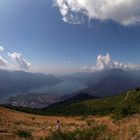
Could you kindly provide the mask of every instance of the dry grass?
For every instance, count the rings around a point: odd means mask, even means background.
[[[3,138],[4,136],[7,137],[7,140],[13,139],[14,135],[16,138],[15,132],[18,130],[26,130],[31,131],[34,138],[39,139],[42,137],[43,137],[47,136],[50,130],[55,130],[55,125],[57,120],[60,120],[61,123],[62,121],[63,129],[68,130],[72,130],[76,128],[77,127],[85,126],[86,125],[86,121],[80,120],[80,117],[70,118],[72,117],[54,117],[44,116],[34,115],[23,113],[0,107],[0,140],[3,139],[1,140],[5,139]]]
[[[122,120],[115,122],[108,116],[103,117],[93,116],[89,116],[84,118],[82,117],[55,117],[34,115],[23,113],[0,107],[0,140],[18,140],[22,139],[15,133],[19,130],[25,130],[31,132],[32,136],[33,137],[27,138],[30,140],[34,139],[35,140],[39,140],[44,137],[47,137],[50,131],[55,130],[55,126],[57,119],[58,121],[59,119],[63,126],[63,130],[68,131],[72,131],[78,128],[84,128],[95,125],[106,125],[108,130],[106,135],[108,136],[112,136],[112,140],[139,140],[140,138],[140,115],[134,115],[130,117],[125,118]]]

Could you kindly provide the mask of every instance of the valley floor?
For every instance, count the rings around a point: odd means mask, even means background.
[[[84,117],[86,116],[76,117],[61,117],[53,116],[55,117],[49,116],[43,116],[28,114],[7,109],[0,107],[0,140],[18,140],[22,139],[23,136],[25,138],[23,139],[38,140],[47,140],[48,134],[49,136],[52,131],[56,131],[55,129],[56,121],[59,120],[62,124],[62,131],[69,131],[71,132],[77,129],[85,129],[90,127],[95,126],[105,125],[107,129],[103,134],[102,132],[103,138],[102,136],[97,139],[102,140],[139,140],[140,138],[140,116],[139,114],[131,116],[115,122],[112,120],[110,116],[98,117],[100,116],[92,116]]]

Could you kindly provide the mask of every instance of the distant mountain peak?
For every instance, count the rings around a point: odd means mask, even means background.
[[[52,75],[43,74],[37,73],[33,73],[21,71],[16,71],[0,70],[0,97],[1,95],[0,103],[5,103],[8,98],[15,95],[26,93],[33,90],[34,91],[38,88],[40,88],[44,86],[52,86],[61,83],[62,80],[61,79],[56,77]]]

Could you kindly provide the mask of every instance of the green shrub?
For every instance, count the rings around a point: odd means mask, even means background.
[[[43,137],[39,140],[47,140],[47,138],[45,137]]]
[[[102,125],[103,126],[98,126],[90,128],[84,129],[82,130],[78,129],[72,132],[68,131],[64,132],[58,131],[52,132],[50,136],[47,138],[45,139],[48,140],[98,140],[101,135],[105,132],[106,128],[106,126]]]
[[[31,132],[26,130],[17,130],[16,134],[21,138],[31,138],[32,136]]]

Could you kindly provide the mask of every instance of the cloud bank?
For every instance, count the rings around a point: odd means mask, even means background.
[[[5,60],[1,55],[0,57],[0,68],[5,67],[6,67],[8,63],[7,60]]]
[[[108,53],[104,56],[105,55],[101,55],[99,54],[97,58],[96,66],[84,66],[80,69],[83,71],[88,72],[93,72],[105,70],[116,69],[121,69],[126,71],[131,70],[138,70],[140,69],[140,65],[129,63],[130,64],[126,64],[119,62],[111,60],[110,54]]]
[[[0,54],[0,68],[4,68],[7,67],[8,63],[7,59],[6,61]],[[0,52],[4,51],[4,47],[2,46],[0,46]]]
[[[22,69],[27,70],[31,68],[31,63],[29,62],[25,59],[23,57],[21,53],[14,52],[12,53],[8,53],[8,56],[12,59],[17,62],[19,68]]]
[[[17,65],[13,64],[15,63],[10,63],[4,58],[0,55],[0,69],[13,70],[25,70],[26,71],[31,70],[32,72],[33,68],[30,62],[29,62],[23,57],[21,53],[14,52],[12,53],[8,53],[9,58],[10,58],[15,61]],[[4,47],[2,46],[0,46],[0,52],[4,51]]]
[[[3,46],[0,46],[0,51],[4,51],[4,50]]]
[[[54,0],[54,5],[58,7],[62,16],[64,21],[67,22],[75,24],[79,24],[79,23],[83,22],[85,16],[88,17],[89,20],[93,19],[97,19],[102,21],[111,20],[125,26],[131,25],[138,24],[140,23],[140,0]]]

